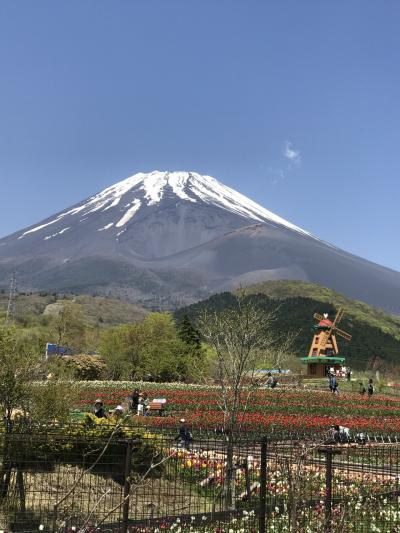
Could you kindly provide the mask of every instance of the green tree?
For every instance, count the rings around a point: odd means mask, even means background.
[[[39,369],[39,355],[35,350],[31,350],[25,343],[21,343],[14,327],[1,326],[0,331],[0,407],[2,411],[5,427],[2,450],[2,467],[0,477],[0,501],[7,496],[13,465],[11,458],[12,446],[10,436],[13,427],[12,416],[17,408],[25,410],[29,401],[32,386],[31,381]],[[17,478],[20,493],[23,493],[23,479],[22,474],[18,469]]]
[[[176,323],[170,313],[152,313],[141,322],[130,325],[118,326],[104,332],[100,346],[100,352],[108,365],[110,376],[114,379],[120,379],[124,377],[132,379],[139,379],[151,374],[155,379],[168,381],[193,379],[196,375],[197,369],[203,363],[203,350],[194,345],[184,342],[180,337]]]
[[[106,330],[102,333],[99,346],[99,350],[107,364],[107,373],[109,378],[115,380],[120,380],[126,378],[129,374],[129,362],[126,356],[126,330],[127,326],[117,326]]]
[[[200,349],[201,345],[200,334],[195,328],[189,318],[187,314],[185,314],[182,319],[178,326],[178,330],[180,338],[187,344],[190,346],[193,346]]]
[[[169,313],[152,313],[145,318],[141,323],[143,339],[143,343],[141,347],[141,356],[144,362],[143,367],[146,373],[153,375],[158,381],[185,381],[195,379],[198,373],[198,369],[203,363],[203,351],[196,346],[185,342],[181,339],[174,317]]]
[[[28,337],[20,333],[15,327],[2,325],[0,329],[0,409],[4,422],[4,431],[1,435],[2,463],[0,475],[0,500],[7,497],[13,468],[16,468],[16,476],[19,493],[21,497],[21,508],[24,508],[24,480],[22,471],[13,459],[13,449],[11,436],[18,425],[15,419],[19,417],[26,419],[45,421],[64,420],[69,413],[69,406],[68,399],[71,387],[64,386],[62,391],[54,382],[43,388],[35,381],[41,379],[45,372],[45,366],[43,354],[35,343],[30,342]]]
[[[75,349],[81,351],[86,348],[86,325],[84,315],[80,306],[68,301],[63,301],[58,307],[57,311],[52,318],[51,324],[54,338],[56,343],[61,346],[67,346]]]
[[[41,375],[41,366],[40,353],[36,347],[32,347],[25,339],[19,336],[15,327],[2,326],[0,329],[0,406],[7,428],[11,419],[13,410],[17,408],[24,409],[32,389],[32,380]]]

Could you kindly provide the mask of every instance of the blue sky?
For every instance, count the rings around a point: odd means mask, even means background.
[[[400,4],[397,0],[381,2],[348,0],[329,2],[318,0],[230,0],[128,0],[10,1],[0,1],[0,178],[1,186],[0,237],[30,225],[137,171],[160,170],[192,170],[210,174],[276,213],[333,244],[400,271],[399,220],[400,182],[399,136],[400,124]]]

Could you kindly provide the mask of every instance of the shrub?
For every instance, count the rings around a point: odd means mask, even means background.
[[[78,380],[84,380],[91,381],[101,379],[106,376],[107,366],[101,356],[95,355],[79,354],[81,355],[69,356],[63,356],[62,359],[68,369],[69,368],[72,372],[73,377]]]

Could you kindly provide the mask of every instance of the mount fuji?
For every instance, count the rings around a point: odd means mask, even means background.
[[[400,313],[400,273],[362,259],[330,245],[266,209],[213,178],[193,172],[154,172],[138,173],[39,223],[0,240],[0,285],[6,288],[11,273],[17,268],[20,290],[93,293],[116,296],[143,303],[151,307],[169,308],[193,302],[216,292],[267,280],[292,279],[315,282],[394,313]]]

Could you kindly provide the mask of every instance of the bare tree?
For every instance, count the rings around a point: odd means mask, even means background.
[[[293,361],[295,356],[293,353],[293,346],[294,342],[298,336],[299,331],[286,331],[284,334],[276,338],[265,351],[262,358],[269,363],[271,368],[279,369],[285,366],[289,361]]]
[[[274,458],[269,460],[272,462],[272,471],[281,471],[287,484],[287,511],[288,515],[287,520],[288,531],[295,533],[303,530],[299,521],[302,517],[304,499],[307,493],[305,488],[309,482],[309,477],[311,472],[317,472],[324,467],[315,462],[315,453],[323,443],[321,440],[313,441],[305,439],[287,450],[286,452],[279,448],[279,443],[275,443]],[[271,450],[268,452],[272,455]]]
[[[259,377],[257,371],[275,350],[280,353],[286,352],[289,346],[287,338],[282,342],[272,330],[271,326],[275,318],[275,312],[266,312],[259,307],[254,298],[247,296],[244,290],[236,296],[232,305],[222,311],[204,312],[198,321],[198,328],[202,336],[215,352],[215,373],[219,391],[218,403],[223,415],[223,427],[227,449],[227,459],[224,491],[226,508],[234,507],[233,496],[234,466],[233,462],[235,442],[241,431],[244,417],[252,398],[252,394],[260,386]]]

